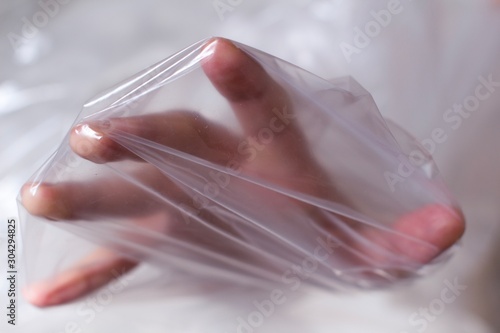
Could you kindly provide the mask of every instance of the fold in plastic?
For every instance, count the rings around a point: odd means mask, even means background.
[[[49,252],[51,235],[57,234],[57,243],[75,236],[115,251],[126,257],[192,276],[240,281],[293,284],[297,276],[309,284],[337,290],[382,287],[404,278],[411,278],[445,258],[436,244],[407,230],[418,212],[436,209],[457,210],[456,205],[440,179],[432,158],[409,134],[382,118],[370,94],[351,78],[327,81],[284,61],[247,46],[233,42],[244,67],[224,68],[224,62],[210,64],[219,47],[229,47],[228,40],[211,39],[198,42],[109,90],[86,104],[69,133],[56,152],[31,179],[29,193],[35,196],[42,186],[62,187],[67,193],[55,204],[61,215],[36,217],[37,213],[22,207],[27,269],[30,282],[49,278],[79,261],[85,251],[73,241],[65,243],[65,253]],[[52,226],[46,233],[37,232],[41,226]],[[233,58],[227,58],[227,67],[232,65]]]

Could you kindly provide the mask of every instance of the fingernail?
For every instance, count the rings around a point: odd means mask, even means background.
[[[103,134],[110,130],[111,126],[111,121],[109,120],[96,120],[98,121],[93,121],[88,123],[88,125],[83,125],[86,126],[91,130],[95,131],[95,132],[99,133],[99,134],[101,138]]]

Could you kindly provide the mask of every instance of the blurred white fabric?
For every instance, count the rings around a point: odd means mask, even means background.
[[[500,8],[489,1],[442,0],[422,1],[401,0],[399,13],[348,61],[340,47],[343,43],[354,44],[357,28],[362,29],[374,19],[373,13],[388,8],[395,0],[330,0],[228,1],[86,0],[60,1],[58,12],[32,36],[13,48],[9,34],[22,34],[24,18],[30,20],[43,9],[38,1],[4,0],[0,5],[0,140],[0,218],[2,223],[17,215],[15,198],[21,185],[57,147],[84,102],[95,94],[143,68],[200,39],[213,35],[224,36],[261,49],[305,68],[325,78],[352,75],[373,94],[383,115],[396,121],[422,140],[429,138],[436,127],[445,129],[448,140],[436,146],[434,155],[444,177],[462,205],[468,222],[468,230],[457,255],[444,269],[415,283],[392,290],[350,295],[301,290],[265,320],[254,332],[475,332],[494,332],[500,330],[500,318],[495,314],[500,305],[499,256],[495,241],[499,239],[500,155],[496,146],[500,140],[500,133],[496,127],[500,120],[500,88],[479,104],[479,109],[463,117],[455,129],[444,118],[447,110],[474,94],[480,77],[500,79]],[[213,286],[176,295],[166,291],[116,294],[105,306],[89,309],[85,300],[51,310],[38,310],[24,303],[19,310],[20,325],[14,328],[2,321],[8,332],[100,332],[111,329],[127,332],[237,332],[238,317],[247,317],[256,307],[251,303],[266,296]],[[454,301],[437,311],[436,304],[448,282],[456,280],[467,287]],[[416,323],[414,313],[433,306],[436,314]],[[5,285],[2,278],[0,302],[4,305]],[[0,238],[5,240],[5,229],[1,227]],[[227,4],[222,12],[217,3]]]

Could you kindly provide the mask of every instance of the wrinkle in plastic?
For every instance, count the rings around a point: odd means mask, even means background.
[[[443,261],[446,256],[427,256],[425,261],[411,251],[400,251],[399,243],[418,252],[439,254],[435,244],[399,230],[398,222],[414,212],[431,206],[456,207],[441,179],[431,157],[410,135],[381,116],[370,94],[351,77],[327,81],[284,61],[242,44],[231,42],[247,59],[241,61],[251,69],[236,66],[234,77],[224,78],[224,63],[210,64],[227,41],[211,39],[198,42],[96,97],[84,106],[72,129],[56,152],[30,180],[29,190],[34,196],[44,184],[65,189],[65,196],[56,203],[60,213],[56,216],[36,216],[25,211],[23,216],[28,278],[31,282],[46,279],[73,265],[97,244],[132,259],[191,276],[250,282],[254,284],[289,282],[294,266],[307,277],[308,284],[336,290],[384,287],[400,279],[418,276],[430,265]],[[60,243],[66,241],[67,252],[46,257],[54,238]]]

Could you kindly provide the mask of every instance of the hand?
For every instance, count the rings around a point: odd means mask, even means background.
[[[127,217],[167,237],[184,240],[202,248],[208,248],[215,253],[232,253],[233,257],[246,256],[236,244],[241,238],[240,232],[208,210],[200,209],[194,217],[208,222],[207,226],[179,223],[183,216],[166,205],[162,197],[187,207],[193,207],[192,197],[183,190],[176,181],[166,176],[139,150],[134,152],[121,145],[119,140],[131,136],[173,149],[221,166],[226,166],[229,161],[236,161],[240,166],[239,173],[247,177],[257,177],[289,190],[348,205],[347,201],[335,189],[311,153],[304,135],[293,121],[274,124],[282,130],[276,132],[272,141],[255,154],[241,155],[237,149],[245,139],[222,126],[189,111],[170,111],[164,113],[81,123],[73,128],[70,139],[71,149],[82,157],[95,163],[125,162],[136,161],[138,165],[131,176],[144,187],[140,188],[121,178],[99,179],[83,183],[77,182],[26,184],[22,190],[22,204],[31,214],[54,220],[97,220],[107,217]],[[207,42],[206,48],[213,52],[202,64],[204,72],[215,88],[230,104],[246,138],[253,136],[261,129],[269,125],[275,115],[271,110],[279,109],[293,120],[294,109],[290,98],[282,87],[273,80],[259,64],[228,40],[218,38]],[[357,224],[351,228],[361,236],[393,253],[424,265],[455,243],[464,232],[464,221],[459,211],[435,204],[423,207],[395,221],[392,227],[395,232],[415,238],[433,246],[425,246],[396,235]],[[121,256],[110,250],[102,248],[73,267],[50,280],[30,286],[25,294],[29,301],[41,307],[66,303],[93,291],[116,278],[116,271],[125,274],[139,263]],[[297,207],[314,219],[314,223],[354,252],[340,249],[336,254],[353,265],[384,265],[389,259],[347,236],[345,230],[333,224],[315,208],[303,202],[260,190],[256,185],[243,185],[249,197],[261,197],[276,203],[276,211],[286,211],[287,207]],[[230,245],[227,237],[234,237],[236,243]],[[353,222],[342,217],[347,227]],[[396,273],[397,277],[405,277],[405,273]],[[254,264],[259,260],[247,259]],[[228,244],[216,244],[220,241]]]

